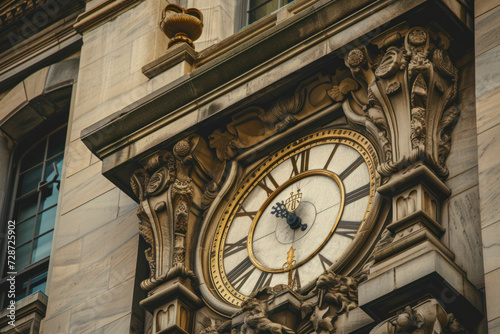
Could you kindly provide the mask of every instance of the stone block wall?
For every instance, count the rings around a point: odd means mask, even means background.
[[[498,104],[500,100],[500,2],[493,0],[476,0],[475,5],[475,45],[476,67],[475,73],[476,84],[477,138],[479,185],[479,191],[484,261],[485,287],[488,327],[489,333],[500,333],[500,204],[500,120]]]
[[[477,141],[475,98],[474,61],[473,50],[471,47],[462,58],[456,61],[456,65],[459,71],[459,78],[458,97],[455,105],[460,111],[460,116],[455,128],[452,133],[452,144],[450,154],[446,162],[449,169],[449,176],[445,183],[452,191],[450,198],[445,201],[442,210],[442,224],[446,230],[443,241],[455,255],[455,263],[467,273],[467,279],[479,289],[484,287],[481,240],[479,201]]]

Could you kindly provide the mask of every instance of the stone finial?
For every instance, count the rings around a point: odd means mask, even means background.
[[[198,9],[192,8],[185,9],[175,4],[168,4],[162,12],[162,18],[160,22],[160,27],[165,34],[171,39],[168,44],[169,48],[178,43],[186,43],[194,49],[193,41],[197,40],[201,35],[203,28],[203,15]]]

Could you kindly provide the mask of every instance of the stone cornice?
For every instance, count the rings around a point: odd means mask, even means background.
[[[80,15],[77,19],[74,25],[74,29],[80,33],[84,33],[95,28],[100,25],[110,20],[132,6],[136,5],[143,0],[108,0],[88,10]]]
[[[379,25],[396,18],[402,19],[413,11],[425,11],[435,16],[444,13],[442,21],[457,38],[461,38],[469,32],[464,24],[452,16],[442,1],[427,0],[405,1],[382,0],[376,2],[364,0],[348,1],[320,1],[308,7],[298,14],[270,28],[265,30],[233,48],[225,45],[224,41],[219,44],[228,50],[187,74],[82,131],[82,139],[94,154],[104,160],[103,171],[112,181],[124,188],[122,182],[112,176],[116,167],[134,159],[127,148],[130,144],[142,140],[179,119],[187,116],[204,119],[209,115],[196,116],[192,113],[199,111],[203,106],[227,94],[238,87],[245,85],[262,74],[297,57],[304,52],[315,52],[314,59],[308,58],[306,62],[287,70],[287,75],[314,61],[327,61],[326,56],[342,46],[338,44],[340,39],[344,45],[376,28],[373,24]],[[159,139],[147,141],[147,147],[141,144],[141,151],[133,150],[134,154],[144,153],[160,144]],[[366,26],[367,31],[357,31],[355,37],[348,28],[365,20],[371,20]],[[210,117],[227,107],[218,105],[216,111],[211,111]],[[374,12],[381,17],[380,21],[373,21]],[[164,142],[171,137],[161,136]],[[271,81],[267,80],[267,85],[273,85]],[[208,50],[202,53],[207,56]],[[334,35],[336,42],[332,41]]]

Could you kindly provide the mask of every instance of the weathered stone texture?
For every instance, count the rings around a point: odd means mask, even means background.
[[[499,250],[495,245],[500,244],[500,233],[495,233],[500,227],[500,206],[498,205],[500,197],[500,144],[500,129],[497,104],[500,99],[500,4],[496,1],[480,0],[475,2],[475,20],[476,84],[476,106],[477,110],[479,191],[484,260],[485,274],[485,292],[489,333],[500,333],[500,273]]]

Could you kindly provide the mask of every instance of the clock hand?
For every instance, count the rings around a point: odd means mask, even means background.
[[[299,226],[303,232],[307,227],[307,224],[302,224],[302,221],[300,217],[296,215],[292,210],[292,212],[288,210],[284,202],[282,200],[281,202],[277,202],[275,206],[272,207],[271,215],[272,214],[273,214],[278,218],[286,218],[286,221],[290,228],[294,230],[299,228]]]
[[[285,271],[289,271],[288,280],[288,285],[291,287],[293,283],[292,275],[293,269],[293,267],[296,263],[295,256],[294,254],[295,250],[292,245],[290,249],[287,253],[287,261],[283,264],[283,268]]]

